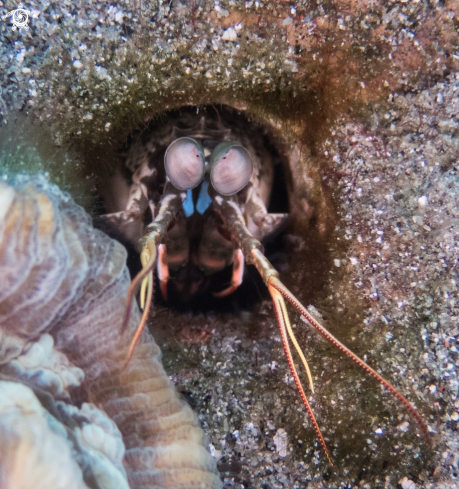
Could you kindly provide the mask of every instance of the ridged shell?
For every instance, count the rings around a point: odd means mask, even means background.
[[[0,182],[0,386],[4,401],[0,403],[0,487],[30,487],[25,484],[11,485],[9,478],[17,476],[12,462],[27,451],[30,474],[44,471],[57,479],[45,487],[122,487],[125,475],[131,488],[221,488],[215,462],[205,448],[206,440],[190,407],[179,399],[160,362],[160,350],[148,332],[144,334],[128,368],[122,369],[130,340],[140,316],[135,306],[127,333],[120,338],[119,329],[130,279],[125,263],[127,254],[121,245],[93,228],[89,216],[67,196],[43,177],[18,176],[10,184]],[[70,447],[69,453],[60,452],[61,458],[51,456],[56,446],[50,439]],[[30,486],[39,487],[34,477],[28,478]],[[63,480],[72,473],[72,484]],[[120,464],[125,446],[124,469]],[[69,469],[61,471],[64,462]]]

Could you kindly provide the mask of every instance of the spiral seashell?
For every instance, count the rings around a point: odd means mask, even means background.
[[[16,176],[11,183],[0,183],[0,367],[0,488],[58,487],[67,488],[101,487],[106,488],[221,488],[215,462],[206,449],[206,440],[190,407],[180,399],[162,367],[159,348],[149,334],[145,333],[128,367],[123,369],[129,343],[139,318],[138,310],[133,311],[128,333],[120,338],[119,329],[130,279],[125,263],[126,253],[121,245],[92,227],[89,216],[67,196],[43,177]]]

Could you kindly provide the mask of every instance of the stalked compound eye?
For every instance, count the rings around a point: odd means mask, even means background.
[[[211,182],[214,188],[222,195],[232,195],[238,192],[246,186],[251,177],[253,169],[253,162],[250,153],[243,147],[237,144],[225,142],[216,146],[211,156]]]
[[[182,137],[172,142],[168,147],[166,151],[164,160],[165,164],[165,170],[168,177],[174,186],[180,190],[185,190],[192,189],[199,185],[203,178],[205,166],[205,160],[203,152],[198,142],[193,139],[186,137]]]

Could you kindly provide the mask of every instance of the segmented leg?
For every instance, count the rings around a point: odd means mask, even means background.
[[[319,439],[321,445],[330,464],[334,466],[329,452],[322,434],[310,405],[308,401],[295,366],[293,360],[289,344],[287,338],[287,331],[290,327],[287,328],[287,323],[289,326],[289,320],[283,296],[273,287],[269,286],[268,288],[273,300],[273,303],[284,349],[288,364],[293,376],[298,391]],[[307,375],[311,375],[309,371]]]
[[[156,260],[156,239],[157,233],[151,233],[145,249],[142,252],[141,256],[143,268],[132,281],[128,290],[127,300],[124,318],[120,330],[121,336],[125,331],[129,321],[132,302],[139,285],[148,275],[154,268]]]
[[[98,221],[102,223],[107,223],[117,227],[132,223],[138,221],[140,217],[140,213],[137,208],[134,210],[126,210],[118,212],[108,214],[104,214],[98,217]]]
[[[321,325],[310,315],[306,309],[298,300],[282,283],[277,277],[271,277],[269,281],[270,285],[277,290],[306,318],[308,322],[328,340],[338,348],[346,355],[350,358],[388,390],[395,397],[403,404],[410,414],[416,421],[420,428],[426,443],[430,445],[431,443],[427,427],[413,405],[391,384],[355,354],[344,345],[325,328]]]
[[[166,302],[168,297],[167,290],[167,285],[169,278],[169,270],[167,262],[167,254],[166,245],[162,244],[158,246],[158,260],[157,271],[160,284],[161,294]]]
[[[222,291],[213,293],[214,296],[220,298],[225,297],[233,293],[241,284],[243,279],[244,269],[244,256],[242,250],[238,249],[234,251],[233,258],[233,269],[232,278],[230,286],[223,290]]]
[[[128,199],[124,210],[122,211],[101,215],[98,219],[100,222],[104,222],[110,224],[116,228],[139,220],[148,207],[150,207],[154,216],[154,203],[148,199],[148,191],[144,182],[147,178],[150,182],[156,179],[157,169],[150,169],[147,165],[143,165],[136,170],[132,176],[132,182]],[[114,180],[120,180],[124,181],[120,173],[114,175]]]
[[[126,365],[128,364],[134,348],[146,323],[151,306],[153,294],[153,270],[155,265],[157,254],[157,247],[161,242],[168,228],[181,206],[183,201],[186,197],[186,193],[176,189],[172,184],[167,183],[164,190],[163,196],[159,204],[158,214],[152,223],[147,228],[147,234],[140,239],[139,243],[141,263],[143,268],[133,280],[129,288],[125,313],[120,330],[120,334],[124,333],[128,325],[133,299],[140,283],[142,282],[141,297],[141,305],[144,309],[143,315],[129,349]]]
[[[127,357],[125,361],[124,368],[128,365],[132,356],[135,346],[139,339],[148,318],[150,311],[152,302],[153,294],[153,273],[151,270],[146,277],[147,285],[147,294],[146,305],[145,303],[141,306],[143,309],[143,313],[135,334],[132,340],[129,348]]]
[[[215,208],[219,213],[226,224],[238,246],[242,249],[247,263],[254,264],[268,287],[273,298],[280,330],[283,335],[287,322],[283,318],[280,322],[278,317],[288,317],[277,298],[277,294],[273,295],[272,291],[276,290],[290,302],[310,323],[316,329],[332,343],[392,393],[405,407],[418,424],[427,443],[431,444],[427,428],[414,407],[399,391],[338,340],[312,317],[293,294],[278,280],[278,273],[263,254],[261,243],[253,237],[246,227],[243,215],[236,202],[230,198],[215,195],[213,199]],[[307,404],[297,372],[293,367],[287,353],[286,341],[282,338],[291,370],[302,399],[328,458],[329,456],[316,422],[311,416],[309,403]],[[297,342],[292,340],[295,347],[300,352]],[[293,331],[290,338],[294,338]],[[301,352],[300,357],[304,358]],[[278,310],[282,311],[281,315]]]

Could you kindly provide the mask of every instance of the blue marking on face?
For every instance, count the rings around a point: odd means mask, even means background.
[[[192,190],[188,188],[187,192],[187,196],[185,200],[183,201],[182,206],[184,210],[185,214],[187,218],[194,214],[194,206],[193,201]]]
[[[212,202],[212,201],[208,193],[208,189],[209,183],[208,181],[203,181],[201,186],[199,195],[198,200],[196,206],[196,211],[200,214],[202,215],[208,208]]]

